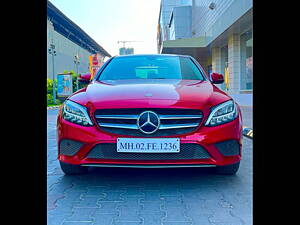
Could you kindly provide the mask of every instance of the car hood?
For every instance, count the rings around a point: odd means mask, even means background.
[[[169,106],[179,107],[196,108],[215,105],[230,99],[231,98],[208,81],[190,80],[174,80],[154,79],[152,80],[132,80],[94,81],[85,88],[71,96],[69,99],[83,105],[88,105],[93,106],[96,108],[121,108],[132,107],[136,108],[147,107],[171,107]]]

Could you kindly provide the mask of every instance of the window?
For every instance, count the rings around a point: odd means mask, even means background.
[[[252,30],[250,30],[241,35],[240,42],[241,65],[240,87],[241,90],[252,90],[253,88],[253,53],[252,55],[253,45]]]
[[[139,56],[117,57],[111,60],[111,61],[100,75],[99,80],[114,80],[137,79],[169,79],[200,80],[204,80],[204,76],[198,68],[194,63],[189,57],[173,56],[147,55],[143,55]]]

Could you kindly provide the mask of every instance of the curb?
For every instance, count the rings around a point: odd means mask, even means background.
[[[242,132],[244,136],[248,138],[253,139],[253,129],[248,127],[243,127],[243,132]]]
[[[47,111],[49,109],[59,109],[60,105],[56,106],[53,106],[47,107]]]

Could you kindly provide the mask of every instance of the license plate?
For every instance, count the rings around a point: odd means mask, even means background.
[[[118,138],[117,141],[117,152],[130,153],[176,153],[180,152],[180,139],[178,138]]]

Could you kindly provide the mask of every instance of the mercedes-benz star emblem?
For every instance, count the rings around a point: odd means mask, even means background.
[[[158,129],[160,125],[160,120],[157,114],[151,111],[146,111],[142,113],[141,113],[138,118],[137,121],[137,125],[140,131],[146,134],[151,134],[158,130]]]

